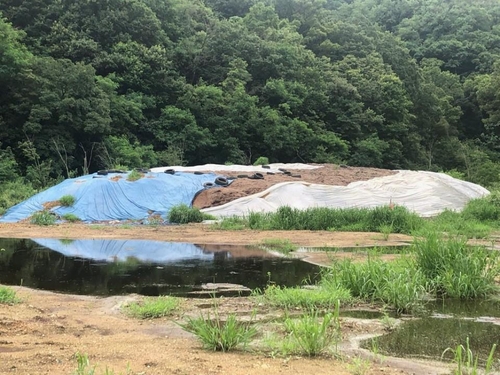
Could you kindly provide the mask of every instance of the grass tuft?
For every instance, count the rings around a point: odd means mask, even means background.
[[[34,213],[31,217],[30,222],[33,224],[43,226],[53,225],[55,224],[57,219],[55,215],[49,211],[39,211]]]
[[[16,292],[10,288],[6,287],[0,286],[0,304],[12,304],[20,302],[16,295]]]
[[[149,297],[144,299],[143,301],[131,303],[125,306],[125,312],[130,316],[142,319],[158,318],[170,315],[179,308],[180,300],[177,298],[169,296],[161,296],[159,297]]]
[[[72,207],[75,202],[75,197],[71,195],[63,195],[59,200],[60,205],[66,207]]]
[[[135,170],[132,170],[132,172],[131,170],[127,176],[127,181],[133,182],[138,180],[145,176],[141,173]]]
[[[217,311],[215,311],[215,315],[212,319],[209,313],[206,317],[202,315],[196,318],[189,318],[186,324],[180,326],[187,331],[192,333],[200,339],[204,348],[215,351],[221,351],[226,352],[234,349],[240,345],[246,346],[257,333],[251,322],[244,322],[238,321],[236,315],[232,314],[228,316],[226,320],[222,320]]]
[[[182,224],[193,223],[199,223],[205,220],[211,220],[216,219],[211,215],[209,215],[202,212],[197,208],[188,206],[184,204],[180,204],[172,207],[168,214],[168,221],[172,223]]]
[[[262,241],[261,246],[262,247],[266,249],[277,251],[286,255],[290,254],[292,252],[297,250],[298,246],[293,244],[290,240],[286,239],[266,239]]]
[[[73,214],[69,213],[61,216],[62,219],[67,221],[70,222],[78,222],[82,220],[77,216]]]

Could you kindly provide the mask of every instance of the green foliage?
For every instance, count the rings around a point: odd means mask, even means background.
[[[380,228],[386,226],[392,228],[391,232],[398,233],[410,233],[414,230],[420,228],[424,223],[423,219],[401,206],[390,207],[390,206],[379,207],[372,209],[353,208],[345,209],[315,208],[311,208],[304,210],[293,209],[286,206],[282,206],[274,213],[259,213],[251,212],[248,217],[249,226],[251,229],[268,230],[321,230],[358,231],[379,231]]]
[[[484,370],[479,369],[479,356],[474,355],[470,346],[469,337],[467,337],[465,347],[463,344],[459,344],[454,348],[447,348],[442,354],[441,358],[443,358],[447,352],[451,352],[453,355],[452,363],[456,366],[453,371],[453,375],[460,375],[464,374],[477,375],[482,374],[487,375],[492,373],[494,362],[494,356],[497,344],[493,344],[488,357],[486,360]]]
[[[350,291],[353,297],[358,297],[364,300],[381,302],[386,304],[400,313],[410,312],[421,307],[422,299],[427,291],[426,281],[421,272],[417,270],[412,263],[387,263],[370,257],[365,263],[355,263],[349,260],[346,260],[334,263],[332,271],[327,274],[324,282],[334,283]]]
[[[82,220],[77,216],[73,214],[69,213],[61,216],[62,219],[67,221],[70,222],[78,222]]]
[[[226,230],[240,230],[244,229],[248,226],[248,222],[249,221],[244,218],[236,217],[227,217],[216,223],[211,226],[215,229]]]
[[[470,220],[476,220],[480,222],[484,222],[489,223],[497,221],[497,223],[500,219],[500,191],[496,191],[491,194],[485,198],[475,199],[468,202],[462,213],[463,217]]]
[[[302,288],[298,287],[292,288],[283,288],[275,285],[271,285],[267,287],[259,298],[268,304],[282,308],[290,309],[299,308],[317,309],[322,308],[333,308],[338,302],[345,303],[351,302],[351,295],[348,289],[344,288],[332,283],[322,282],[321,284],[308,288]]]
[[[429,233],[425,238],[415,240],[413,248],[416,258],[416,266],[433,285],[435,292],[448,297],[466,299],[485,297],[496,291],[495,279],[500,273],[498,253],[486,250],[483,246],[469,246],[464,238],[454,238],[444,239],[434,233]]]
[[[238,320],[235,314],[230,314],[224,321],[216,310],[213,319],[209,313],[206,317],[202,315],[196,318],[187,317],[187,323],[181,325],[185,330],[194,334],[199,338],[205,348],[210,350],[227,352],[234,349],[240,345],[246,346],[257,333],[256,329],[252,326],[252,322],[242,322]]]
[[[257,158],[253,165],[256,166],[261,165],[265,165],[269,164],[269,159],[266,157],[260,156],[262,157]]]
[[[77,369],[73,373],[73,375],[97,375],[97,365],[91,365],[90,360],[87,354],[77,353],[75,355],[77,363]],[[114,375],[115,373],[114,371],[107,368],[106,366],[105,370],[100,372],[103,375]],[[133,374],[130,368],[127,364],[127,370],[122,374],[129,375]]]
[[[263,239],[261,246],[267,249],[277,251],[284,254],[288,255],[291,252],[297,250],[298,246],[294,245],[290,240],[286,239],[265,239],[264,241]]]
[[[2,286],[0,286],[0,304],[13,304],[19,302],[19,300],[16,295],[16,292],[10,288]]]
[[[125,306],[125,310],[128,315],[141,319],[158,318],[171,315],[174,312],[179,308],[180,302],[178,298],[167,296],[161,296],[159,297],[154,297],[146,298],[139,302],[134,302],[129,304]]]
[[[75,201],[75,197],[71,195],[65,195],[60,198],[59,199],[59,204],[60,202],[61,206],[68,207],[73,206],[73,205]]]
[[[133,182],[138,180],[142,178],[144,175],[141,173],[135,170],[133,170],[129,172],[127,176],[127,181]]]
[[[57,219],[56,215],[49,211],[40,211],[36,212],[31,216],[30,221],[33,224],[43,226],[54,225]]]
[[[398,2],[363,0],[314,3],[251,0],[169,3],[141,0],[119,3],[113,0],[104,8],[81,1],[62,6],[56,0],[47,0],[42,8],[33,0],[0,3],[0,27],[0,123],[2,143],[0,151],[0,183],[23,175],[36,189],[45,188],[60,178],[120,164],[129,168],[231,161],[250,165],[257,155],[285,162],[343,162],[363,166],[447,170],[488,187],[500,181],[499,133],[500,43],[497,27],[500,22],[500,5],[493,1],[468,2],[452,0],[444,5],[435,0]]]
[[[171,208],[168,214],[168,221],[172,223],[180,224],[195,223],[199,223],[205,220],[211,220],[216,219],[212,216],[204,213],[202,213],[199,209],[194,207],[190,207],[184,204],[180,204]]]
[[[37,191],[33,188],[31,184],[24,182],[20,180],[16,180],[3,183],[0,186],[0,215],[4,213],[7,209],[19,203],[35,194]]]
[[[339,303],[337,303],[335,308],[334,313],[327,313],[321,317],[317,310],[313,310],[299,318],[289,318],[285,320],[284,324],[292,339],[296,344],[299,349],[297,354],[304,354],[310,357],[319,355],[327,351],[332,345],[336,344],[341,340],[341,336],[339,316]]]

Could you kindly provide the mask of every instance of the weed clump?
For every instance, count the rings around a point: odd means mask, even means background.
[[[19,300],[16,295],[16,292],[10,288],[6,287],[0,286],[0,304],[13,304],[19,302]]]
[[[215,218],[211,215],[203,213],[198,209],[194,207],[190,207],[184,204],[180,204],[172,207],[168,214],[168,221],[172,223],[182,224],[193,223],[199,223],[205,220],[211,220]]]
[[[468,299],[488,296],[496,290],[495,279],[498,275],[500,270],[498,265],[499,257],[497,252],[487,250],[481,246],[469,246],[465,238],[454,238],[444,239],[434,233],[429,233],[425,238],[414,242],[413,249],[415,254],[416,264],[418,268],[432,284],[436,294],[454,298]]]
[[[286,255],[287,255],[296,250],[297,250],[298,247],[292,243],[291,242],[290,240],[286,239],[266,239],[262,242],[261,246],[267,249],[277,251]]]
[[[138,180],[142,178],[144,175],[141,173],[135,170],[133,170],[128,174],[127,179],[127,181],[133,182]]]
[[[33,224],[43,226],[54,225],[56,221],[56,216],[52,213],[48,211],[39,211],[34,213],[31,217],[30,222]]]
[[[211,318],[210,313],[206,317],[202,315],[196,318],[189,318],[186,324],[180,325],[183,329],[196,335],[201,341],[205,348],[215,351],[221,351],[226,352],[232,350],[240,345],[246,346],[257,333],[256,329],[252,326],[251,322],[244,322],[238,321],[236,315],[230,314],[225,321],[221,319],[216,309],[214,318]]]
[[[66,207],[72,207],[75,202],[75,197],[71,195],[63,195],[59,200],[60,205]]]
[[[269,159],[266,157],[260,156],[254,163],[253,165],[256,166],[261,165],[265,165],[269,164]]]
[[[156,318],[167,316],[172,314],[179,307],[180,303],[179,299],[174,297],[166,296],[155,297],[147,298],[140,302],[134,302],[129,304],[125,306],[125,310],[128,315],[141,319]]]
[[[337,209],[319,207],[309,208],[305,210],[299,210],[286,206],[282,206],[276,212],[270,213],[259,213],[253,212],[248,215],[248,224],[251,229],[264,230],[327,230],[350,231],[370,231],[375,232],[384,227],[390,227],[393,233],[411,233],[413,230],[418,229],[424,225],[424,221],[416,214],[411,212],[404,207],[398,206],[393,207],[387,206],[379,207],[372,209],[359,208]]]
[[[62,219],[67,221],[70,222],[78,222],[82,220],[77,216],[73,214],[69,213],[61,216]]]

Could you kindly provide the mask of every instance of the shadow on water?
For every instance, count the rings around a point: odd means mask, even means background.
[[[231,283],[243,285],[252,289],[265,287],[270,279],[275,283],[282,286],[297,286],[307,279],[315,280],[319,273],[319,267],[296,259],[274,257],[260,249],[214,245],[197,245],[185,243],[173,243],[157,241],[123,240],[0,239],[0,284],[22,285],[34,288],[75,294],[96,295],[114,295],[130,293],[137,293],[145,295],[185,295],[205,283]]]

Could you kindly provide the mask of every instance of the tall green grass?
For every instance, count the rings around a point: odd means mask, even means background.
[[[16,293],[13,289],[6,287],[0,286],[0,304],[13,304],[19,302],[19,300],[16,295]]]
[[[210,215],[206,214],[202,212],[197,208],[188,206],[184,204],[180,204],[172,207],[168,214],[168,221],[172,223],[182,224],[193,223],[199,223],[205,220],[210,220],[215,218]]]
[[[352,299],[350,291],[333,283],[327,284],[327,282],[307,288],[293,287],[287,288],[274,285],[269,285],[258,298],[273,306],[287,309],[304,308],[311,310],[321,308],[332,309],[339,301],[343,304],[350,302]]]
[[[350,291],[353,297],[356,297],[366,301],[385,303],[399,313],[411,312],[421,307],[423,298],[428,291],[428,286],[422,273],[417,269],[411,261],[404,261],[388,263],[381,260],[369,257],[367,261],[363,263],[355,263],[350,260],[339,261],[334,264],[331,271],[324,275],[322,282],[337,285]]]
[[[412,247],[415,257],[417,267],[433,285],[435,292],[448,297],[465,299],[485,297],[496,291],[495,279],[499,274],[499,257],[498,252],[486,250],[483,246],[468,246],[466,239],[455,237],[445,239],[435,233],[428,233],[424,239],[416,239]]]
[[[339,209],[335,209],[318,207],[301,210],[291,208],[287,206],[282,206],[276,212],[270,213],[259,213],[253,212],[248,215],[248,225],[250,229],[265,230],[328,230],[351,231],[372,231],[377,232],[384,227],[391,226],[393,233],[410,233],[414,230],[418,229],[424,225],[424,220],[419,217],[405,208],[399,206],[393,207],[385,206],[372,209],[359,208]]]

